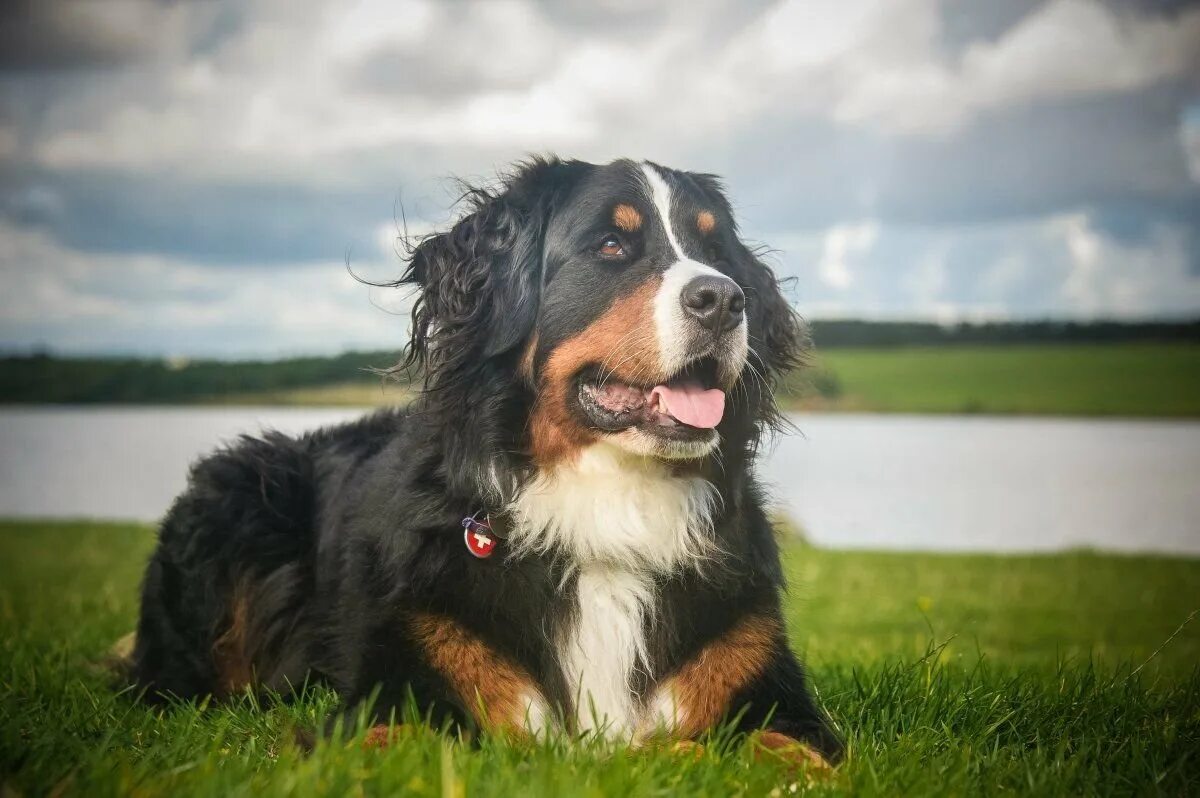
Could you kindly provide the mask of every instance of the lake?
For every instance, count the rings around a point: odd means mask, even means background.
[[[778,439],[765,455],[761,473],[779,504],[817,545],[860,548],[998,551],[1040,551],[1085,546],[1111,550],[1200,554],[1200,422],[996,417],[803,414],[791,417],[799,432]],[[0,516],[133,519],[153,521],[184,486],[188,463],[223,441],[270,427],[292,434],[356,417],[364,411],[353,409],[290,408],[125,407],[0,407]]]

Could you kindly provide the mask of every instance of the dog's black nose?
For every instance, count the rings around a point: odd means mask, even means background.
[[[744,293],[732,279],[718,275],[702,275],[691,280],[684,286],[681,296],[681,301],[685,312],[696,318],[703,327],[719,334],[736,328],[742,322],[745,303]]]

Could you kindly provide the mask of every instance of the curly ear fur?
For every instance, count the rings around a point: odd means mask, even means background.
[[[783,295],[780,282],[772,270],[761,261],[759,253],[741,245],[746,263],[747,313],[750,323],[749,332],[751,356],[769,372],[766,376],[776,380],[802,364],[804,347],[804,326],[799,316]]]
[[[468,377],[478,358],[498,355],[513,348],[530,333],[536,316],[540,286],[540,261],[544,209],[533,186],[554,164],[535,160],[504,181],[500,189],[469,188],[462,198],[470,210],[446,232],[430,235],[417,244],[400,283],[419,286],[421,292],[414,306],[411,338],[404,366],[420,366],[426,390],[443,390]]]
[[[783,420],[775,403],[775,389],[782,378],[791,370],[803,364],[806,345],[805,327],[800,317],[783,295],[780,282],[773,272],[761,259],[762,251],[754,250],[742,243],[735,226],[734,232],[735,246],[734,256],[746,296],[751,366],[759,373],[748,381],[747,390],[759,421],[769,427],[779,427]],[[696,174],[691,176],[708,196],[710,202],[723,210],[729,219],[734,217],[722,181],[713,174]]]
[[[562,161],[533,159],[503,178],[498,189],[470,187],[461,198],[469,210],[448,231],[428,236],[414,246],[407,269],[397,284],[419,286],[420,294],[414,305],[410,345],[399,368],[420,372],[423,383],[423,413],[437,424],[446,455],[447,483],[456,493],[502,493],[520,464],[513,462],[519,442],[507,439],[523,425],[513,422],[525,388],[514,378],[521,347],[533,330],[540,302],[544,229],[550,212],[573,166]]]
[[[758,253],[738,241],[735,250],[735,258],[739,263],[746,300],[749,346],[747,371],[753,372],[744,376],[747,397],[757,421],[758,433],[754,440],[759,440],[764,432],[783,430],[788,425],[779,409],[776,400],[778,386],[787,373],[803,363],[805,344],[804,326],[799,316],[784,297],[778,278],[760,258]]]

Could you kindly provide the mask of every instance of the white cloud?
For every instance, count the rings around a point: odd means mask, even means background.
[[[932,240],[927,246],[927,250],[913,266],[911,271],[906,270],[904,285],[915,314],[920,315],[937,315],[946,313],[947,304],[944,298],[946,294],[948,281],[947,264],[947,248],[944,241],[935,236],[931,236]]]
[[[574,29],[553,23],[543,6],[524,0],[457,5],[411,0],[398,4],[370,0],[348,7],[315,1],[303,9],[264,3],[248,6],[252,23],[212,52],[169,60],[152,74],[134,68],[91,91],[89,97],[67,96],[46,115],[54,121],[35,147],[38,161],[55,168],[172,168],[194,176],[265,173],[334,180],[348,158],[369,151],[377,160],[415,144],[446,153],[455,147],[495,154],[552,148],[604,159],[636,150],[664,158],[699,149],[768,120],[804,114],[896,133],[943,133],[992,109],[1071,95],[1130,90],[1200,65],[1200,8],[1175,20],[1120,16],[1095,0],[1052,0],[996,41],[973,44],[955,65],[939,50],[940,10],[936,0],[787,0],[769,7],[747,26],[710,31],[704,20],[731,13],[725,2],[698,14],[693,4],[681,4],[637,39],[608,35],[604,26]],[[382,55],[396,57],[396,74],[381,87],[364,88],[357,68]],[[437,76],[449,71],[463,86],[447,91]],[[461,153],[446,166],[471,159]]]
[[[853,264],[855,259],[869,253],[878,236],[878,224],[868,221],[855,224],[834,226],[825,233],[822,253],[817,267],[820,277],[827,285],[840,290],[848,289],[854,281]]]
[[[48,115],[60,121],[35,148],[35,159],[52,168],[178,169],[182,175],[200,179],[251,174],[329,180],[345,169],[344,157],[408,145],[463,146],[493,150],[576,145],[598,134],[593,125],[594,86],[582,85],[580,75],[602,76],[605,60],[618,54],[591,46],[573,48],[552,60],[568,42],[555,35],[536,5],[526,2],[481,3],[469,8],[416,2],[397,5],[365,3],[345,14],[340,6],[316,7],[281,18],[268,4],[255,7],[264,18],[226,42],[215,52],[165,65],[151,74],[133,69],[108,86],[96,86],[83,109],[69,105],[78,98],[68,97]],[[387,47],[414,60],[408,73],[397,73],[388,91],[363,91],[354,82],[354,64]],[[443,68],[446,59],[468,60],[461,68],[479,76],[480,90],[449,97],[423,89],[427,72]],[[515,87],[503,90],[488,89],[482,79],[499,74]],[[314,159],[327,161],[323,170]]]
[[[827,113],[841,124],[869,124],[902,134],[944,134],[990,110],[1068,97],[1120,92],[1149,86],[1166,78],[1191,75],[1200,65],[1200,8],[1183,13],[1175,20],[1123,15],[1095,0],[1050,0],[996,40],[971,44],[956,64],[940,50],[941,22],[938,4],[932,0],[859,0],[835,4],[836,11],[798,0],[783,3],[746,36],[740,47],[747,78],[753,64],[765,62],[777,84],[787,87],[789,99],[810,110]]]
[[[335,352],[347,348],[400,348],[407,332],[410,291],[370,288],[351,279],[340,262],[305,262],[265,268],[242,265],[216,268],[158,255],[117,255],[80,252],[56,243],[42,232],[0,223],[0,281],[0,338],[7,349],[49,344],[63,351],[127,351],[197,355],[274,355],[305,352]],[[1115,240],[1080,213],[975,227],[895,227],[869,221],[780,237],[785,250],[774,262],[779,273],[801,278],[792,299],[808,317],[926,318],[946,322],[1032,316],[1141,318],[1150,315],[1194,315],[1200,312],[1200,276],[1188,272],[1185,228],[1161,224],[1136,241]],[[395,276],[397,264],[388,251],[396,230],[390,221],[378,226],[378,249],[353,264],[358,274]]]
[[[349,60],[385,46],[414,46],[431,34],[437,7],[428,0],[359,0],[340,7],[335,14],[329,15],[326,39],[329,52],[338,60]]]
[[[1156,223],[1138,237],[1114,238],[1081,212],[1040,218],[997,222],[968,226],[898,226],[872,222],[859,225],[836,225],[818,233],[784,235],[778,271],[798,278],[793,302],[808,317],[921,318],[945,322],[1018,318],[1102,318],[1193,317],[1200,314],[1200,275],[1189,270],[1188,229],[1177,223]]]
[[[1151,230],[1144,243],[1130,244],[1115,240],[1093,226],[1084,214],[1070,214],[1051,219],[1046,224],[1048,234],[1061,238],[1069,255],[1069,270],[1060,287],[1062,297],[1076,315],[1087,317],[1137,318],[1152,315],[1191,315],[1200,311],[1200,277],[1189,270],[1186,234],[1181,228],[1160,225]]]
[[[787,73],[816,69],[852,57],[865,36],[869,36],[880,20],[888,15],[889,0],[789,0],[779,3],[767,11],[754,34],[761,58],[775,71]]]
[[[0,324],[6,348],[51,344],[58,348],[82,351],[180,351],[184,353],[267,355],[303,352],[336,352],[348,348],[399,348],[407,331],[408,290],[370,288],[354,280],[340,263],[302,263],[265,268],[237,267],[215,269],[155,255],[107,255],[83,253],[64,247],[39,232],[0,224],[0,237],[6,245],[0,260],[0,273],[5,289],[0,298]]]
[[[1019,286],[1023,280],[1027,279],[1031,273],[1030,261],[1019,252],[1006,252],[997,257],[984,274],[979,282],[981,293],[987,296],[1002,297],[1009,291]]]

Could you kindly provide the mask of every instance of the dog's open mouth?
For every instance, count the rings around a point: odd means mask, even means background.
[[[608,374],[602,375],[594,370],[584,372],[579,379],[579,406],[593,425],[607,431],[616,431],[636,426],[646,431],[674,438],[706,437],[719,424],[724,414],[725,394],[716,384],[716,362],[709,357],[690,364],[683,372],[661,383],[646,385],[630,384]]]

